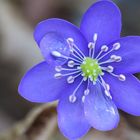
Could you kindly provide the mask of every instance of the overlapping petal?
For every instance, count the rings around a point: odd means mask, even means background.
[[[113,63],[110,65],[114,66],[115,70],[114,72],[119,73],[135,73],[140,72],[140,36],[127,36],[129,37],[124,37],[120,39],[115,41],[115,42],[119,42],[121,46],[119,50],[115,51],[112,52],[108,57],[111,55],[115,55],[114,54],[122,57],[122,61],[117,63]]]
[[[67,21],[61,19],[53,18],[51,19],[45,20],[39,23],[35,29],[34,33],[34,37],[39,46],[40,46],[40,43],[42,39],[46,34],[51,33],[56,33],[56,34],[61,36],[62,38],[66,40],[68,38],[73,38],[75,42],[76,45],[85,53],[87,53],[88,49],[86,49],[87,45],[87,42],[85,38],[81,33],[79,29],[75,26]]]
[[[76,87],[75,86],[79,83],[75,83],[74,85],[69,86],[65,92],[65,93],[60,100],[58,106],[57,110],[58,112],[58,124],[60,129],[64,136],[68,138],[69,139],[73,139],[71,140],[77,139],[81,137],[87,133],[90,127],[90,126],[85,118],[83,106],[83,103],[81,101],[81,96],[84,90],[85,86],[83,84],[80,88],[76,93],[77,99],[75,103],[71,103],[69,100],[69,95],[73,93],[73,92]]]
[[[19,91],[20,95],[24,97],[26,99],[32,102],[47,102],[56,100],[61,96],[63,89],[64,86],[65,88],[65,78],[57,80],[54,77],[54,73],[55,69],[50,65],[49,66],[46,62],[42,62],[31,69],[25,74],[21,81],[19,85]]]
[[[98,36],[96,48],[97,52],[96,50],[97,53],[101,46],[102,45],[106,45],[115,40],[119,38],[120,37],[121,27],[121,14],[118,8],[113,2],[105,0],[104,0],[97,2],[90,7],[86,12],[83,17],[80,28],[83,33],[88,41],[92,41],[93,40],[93,36],[96,32]]]
[[[88,96],[86,97],[84,105],[84,109],[86,118],[89,122],[93,128],[103,131],[107,131],[117,127],[119,120],[119,116],[118,111],[115,105],[112,100],[108,98],[105,94],[103,89],[101,89],[102,87],[98,84],[94,85],[96,86],[90,85],[90,92]]]
[[[110,85],[111,95],[112,93],[113,100],[117,106],[117,107],[126,112],[133,115],[140,116],[140,84],[139,80],[134,77],[134,76],[130,74],[126,75],[126,81],[122,81],[124,82],[118,80],[117,78],[107,74],[106,75],[104,78],[106,82]]]

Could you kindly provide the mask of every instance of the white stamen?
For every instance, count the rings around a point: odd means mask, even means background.
[[[73,51],[75,51],[77,53],[77,55],[79,55],[79,57],[83,59],[85,56],[81,50],[75,45],[74,40],[73,38],[68,38],[67,41],[70,46],[73,49]],[[74,50],[77,49],[78,51]],[[74,48],[76,48],[74,49]],[[78,51],[80,51],[78,52]]]
[[[114,71],[114,67],[110,66],[106,66],[108,67],[101,67],[101,69],[106,71],[110,73],[112,73]]]
[[[82,64],[83,58],[79,57],[80,56],[73,53],[75,52],[72,52],[71,55],[72,55],[80,61],[81,61]]]
[[[51,54],[56,57],[60,57],[66,59],[70,59],[77,62],[81,64],[82,61],[79,60],[72,57],[70,57],[63,55],[57,51],[52,51]]]
[[[108,92],[110,89],[110,88],[109,84],[105,83],[105,88]]]
[[[75,62],[73,60],[69,60],[71,61],[68,61],[68,67],[74,67],[75,66]]]
[[[61,57],[62,56],[61,53],[60,53],[57,51],[52,51],[51,54],[56,57]]]
[[[118,79],[121,81],[125,81],[126,79],[125,75],[121,74],[118,76]]]
[[[88,88],[84,91],[84,95],[87,96],[89,93],[90,92]]]
[[[90,41],[88,45],[89,51],[89,57],[93,56],[92,55],[92,51],[95,47],[95,43],[91,42]]]
[[[109,59],[107,60],[99,63],[99,65],[110,63],[115,61],[111,59]]]
[[[115,43],[114,45],[113,43],[113,48],[103,55],[99,58],[98,57],[98,61],[105,57],[106,56],[110,53],[115,50],[118,50],[120,47],[120,43]]]
[[[89,42],[88,47],[89,49],[93,49],[95,47],[95,43],[91,42]]]
[[[104,91],[106,96],[108,96],[111,100],[112,98],[112,97],[109,91],[107,90]]]
[[[106,96],[108,96],[111,100],[112,98],[112,97],[109,90],[110,90],[110,88],[109,83],[108,85],[100,75],[101,82],[100,80],[98,80],[101,85],[101,87],[102,85],[105,90],[104,91]]]
[[[82,102],[84,103],[85,102],[85,98],[87,97],[83,96],[82,97]]]
[[[106,52],[108,51],[108,46],[107,45],[104,45],[101,47],[101,51]]]
[[[55,69],[58,73],[59,72],[62,70],[62,67],[60,66],[56,66]]]
[[[69,96],[69,101],[72,103],[74,103],[76,100],[77,99],[75,95],[73,95],[73,94]]]
[[[95,59],[98,59],[100,55],[104,52],[107,52],[108,50],[108,46],[104,45],[101,47],[101,50],[98,54]]]
[[[74,39],[73,38],[69,38],[68,37],[67,42],[70,44],[74,43]]]
[[[106,70],[108,71],[106,72],[112,73],[114,69],[115,68],[111,66],[107,66]]]
[[[117,55],[116,62],[118,62],[122,61],[122,57],[118,56]]]
[[[66,73],[67,74],[62,74],[62,76],[68,76],[79,73],[80,72],[82,71],[80,70],[75,70],[74,72]]]
[[[78,85],[73,92],[69,97],[70,102],[74,103],[76,100],[76,96],[75,95],[77,91],[80,87],[82,84],[84,80],[84,78],[83,78]]]
[[[113,76],[116,77],[121,81],[125,81],[126,79],[125,75],[122,74],[118,75],[113,73],[109,73]]]
[[[116,62],[120,62],[122,59],[120,56],[112,55],[110,57],[111,60]]]
[[[113,46],[113,50],[117,50],[120,49],[120,43],[118,42],[116,43],[114,43]]]
[[[62,75],[61,73],[57,73],[53,76],[57,79],[59,79],[63,76]]]
[[[96,42],[98,37],[98,34],[96,32],[93,37],[93,41]]]
[[[90,58],[94,58],[95,48],[96,43],[98,36],[98,34],[96,32],[93,37],[93,46],[94,46],[92,50],[93,50],[90,56],[92,57]]]
[[[67,79],[67,81],[69,84],[73,83],[75,79],[74,76],[69,76]]]

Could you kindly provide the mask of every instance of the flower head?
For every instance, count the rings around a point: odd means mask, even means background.
[[[61,131],[67,139],[76,139],[81,137],[86,134],[91,127],[103,131],[107,131],[117,127],[119,120],[118,108],[130,114],[138,116],[140,115],[140,83],[132,74],[139,72],[140,70],[139,58],[140,54],[140,36],[131,36],[120,38],[121,24],[121,15],[119,10],[115,4],[110,1],[103,0],[98,2],[97,2],[90,7],[84,15],[80,25],[80,29],[65,20],[55,18],[46,20],[38,24],[34,33],[34,37],[45,59],[45,60],[28,71],[20,82],[19,89],[19,93],[25,98],[33,102],[48,102],[56,100],[59,100],[57,109],[58,113],[58,124]]]

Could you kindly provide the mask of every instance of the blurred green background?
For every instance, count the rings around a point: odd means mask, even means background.
[[[34,106],[38,106],[38,104],[34,104],[24,100],[23,98],[19,96],[17,90],[19,81],[28,68],[41,61],[43,59],[35,42],[33,38],[33,31],[36,24],[42,20],[53,17],[62,18],[67,20],[77,25],[79,25],[81,17],[84,12],[95,0],[0,0],[0,134],[2,134],[6,131],[13,127],[17,121],[24,119],[27,114]],[[92,130],[83,140],[132,140],[140,140],[140,117],[134,117],[127,114],[123,112],[121,112],[122,119],[119,127],[117,130],[107,133],[99,132]],[[131,35],[140,35],[140,0],[113,0],[120,8],[122,13],[122,19],[123,25],[122,32],[122,36]],[[53,139],[51,140],[65,140],[57,130],[55,130],[54,135],[47,140]],[[30,140],[46,140],[42,138],[38,139],[32,138],[27,138]],[[20,138],[17,139],[20,140]]]

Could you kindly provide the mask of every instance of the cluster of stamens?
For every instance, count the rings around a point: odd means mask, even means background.
[[[79,77],[79,76],[83,78],[81,79],[80,83],[77,86],[73,92],[69,97],[69,101],[73,103],[76,101],[77,97],[76,98],[76,93],[80,87],[85,81],[87,85],[87,87],[84,91],[82,98],[83,103],[85,99],[85,98],[90,92],[89,87],[89,83],[92,82],[94,86],[97,83],[95,82],[99,82],[104,89],[105,93],[105,95],[112,99],[110,92],[110,88],[109,84],[106,83],[103,78],[104,72],[107,72],[113,76],[117,78],[121,81],[125,81],[126,77],[122,74],[116,75],[118,74],[113,73],[114,69],[115,68],[110,65],[109,65],[105,67],[101,65],[105,64],[108,64],[114,62],[118,62],[122,61],[122,58],[119,56],[115,55],[111,55],[109,59],[104,61],[102,61],[103,58],[112,52],[117,50],[120,49],[120,43],[118,42],[113,44],[113,46],[109,51],[109,47],[106,45],[101,46],[101,49],[97,56],[93,56],[95,55],[95,50],[96,42],[98,37],[97,34],[94,34],[93,38],[93,42],[90,42],[88,45],[89,51],[89,55],[87,56],[85,56],[81,50],[77,47],[72,38],[68,38],[67,41],[68,44],[70,49],[71,55],[68,57],[63,55],[57,51],[52,51],[52,55],[55,57],[61,57],[67,59],[67,64],[66,64],[63,66],[56,66],[55,69],[57,73],[53,76],[57,79],[64,77],[67,77],[67,83],[70,84],[74,83],[75,79]]]

